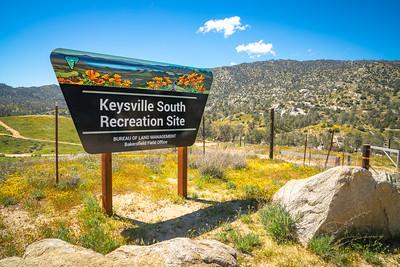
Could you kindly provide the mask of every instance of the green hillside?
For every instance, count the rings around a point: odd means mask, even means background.
[[[55,125],[54,116],[40,115],[35,116],[18,116],[0,117],[0,120],[15,130],[19,132],[20,135],[26,139],[10,136],[12,133],[0,125],[0,153],[5,154],[16,154],[31,153],[35,155],[46,154],[53,154],[55,151],[54,139],[55,141]],[[80,144],[79,138],[72,121],[71,118],[59,116],[59,138],[60,142],[68,142],[67,144],[61,143],[59,145],[59,150],[60,154],[66,154],[83,152],[83,148]]]
[[[3,135],[7,135],[12,134],[4,128],[5,127],[0,126],[0,134]]]
[[[35,141],[23,139],[17,139],[12,137],[6,136],[0,136],[0,153],[5,154],[19,154],[30,153],[34,155],[49,154],[55,154],[55,146],[54,142]],[[65,144],[59,144],[59,154],[69,154],[83,152],[82,146],[77,146]]]
[[[16,130],[20,132],[21,135],[26,137],[38,139],[53,140],[55,139],[55,123],[54,116],[46,115],[35,116],[17,116],[1,117],[0,120]],[[78,135],[71,119],[67,117],[59,116],[59,140],[62,141],[76,143],[80,143]]]

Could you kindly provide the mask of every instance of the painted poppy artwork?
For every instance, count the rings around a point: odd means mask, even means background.
[[[210,70],[201,68],[196,68],[144,60],[113,56],[63,49],[55,49],[51,54],[50,58],[59,84],[67,84],[127,88],[191,93],[208,94],[211,86],[212,78],[212,74]]]

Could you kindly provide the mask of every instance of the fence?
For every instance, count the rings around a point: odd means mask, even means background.
[[[376,146],[372,146],[368,144],[364,144],[362,150],[362,167],[369,169],[371,166],[370,161],[372,157],[372,151],[377,151],[383,153],[386,157],[396,168],[399,173],[400,171],[400,150],[396,149],[392,149],[383,147]],[[396,160],[393,160],[392,155],[392,154],[396,155]]]

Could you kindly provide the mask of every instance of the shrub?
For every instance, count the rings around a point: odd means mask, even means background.
[[[245,185],[243,188],[243,189],[245,196],[246,199],[256,199],[260,197],[261,193],[261,191],[259,187],[255,185]]]
[[[246,158],[243,156],[239,154],[231,154],[231,160],[230,164],[231,168],[235,169],[237,170],[246,168],[247,166]]]
[[[255,185],[244,185],[243,188],[244,198],[256,203],[252,203],[254,204],[261,204],[265,203],[270,200],[270,195],[268,190],[262,190],[259,186]]]
[[[0,202],[6,207],[11,206],[17,204],[17,200],[14,197],[10,196],[4,196],[0,198]]]
[[[162,166],[164,162],[164,160],[160,157],[155,157],[147,156],[143,158],[142,159],[142,163],[149,168],[155,173],[160,173],[161,171]]]
[[[232,181],[228,181],[226,185],[228,190],[235,190],[237,188],[236,184]]]
[[[290,215],[281,205],[273,204],[264,209],[260,211],[260,220],[268,234],[278,243],[285,243],[290,242],[295,240],[295,222]]]
[[[199,167],[199,171],[202,177],[222,179],[224,178],[224,167],[221,165],[217,163],[212,163],[211,161],[207,161],[207,164],[205,164]]]
[[[70,190],[78,187],[80,183],[80,177],[76,175],[68,177],[66,177],[63,178],[63,180],[59,181],[58,185],[57,183],[57,188],[64,191]]]
[[[32,194],[33,199],[34,199],[38,201],[39,201],[45,198],[46,195],[45,194],[42,190],[38,189],[37,189],[33,191]]]
[[[212,151],[207,153],[204,157],[202,156],[195,156],[189,163],[189,167],[192,168],[199,169],[200,174],[203,176],[208,176],[213,178],[222,179],[224,178],[224,171],[228,168],[238,169],[245,168],[247,163],[246,162],[246,158],[243,154],[226,152],[219,152]]]

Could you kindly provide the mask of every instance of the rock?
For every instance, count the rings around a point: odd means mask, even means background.
[[[88,249],[73,245],[67,242],[57,239],[45,239],[38,241],[31,244],[27,247],[21,261],[17,264],[11,263],[7,259],[0,261],[0,266],[44,266],[48,267],[59,266],[111,266],[110,261],[101,254]],[[5,261],[6,264],[2,263]]]
[[[137,246],[129,245],[123,246],[104,256],[89,249],[83,248],[58,239],[45,239],[34,243],[28,246],[22,258],[16,257],[7,258],[0,260],[0,267],[17,266],[44,266],[48,267],[63,266],[138,266],[164,266],[168,267],[179,266],[221,266],[226,267],[238,265],[236,259],[237,255],[235,250],[215,240],[193,240],[186,238],[176,238],[147,246]]]
[[[24,260],[22,258],[18,257],[8,257],[10,258],[1,259],[0,262],[0,267],[17,266],[23,266],[23,264]]]
[[[227,266],[237,266],[236,257],[237,255],[234,249],[215,240],[193,240],[186,238],[176,238],[171,240],[158,243],[148,246],[123,246],[117,249],[106,256],[107,258],[111,258],[116,265],[121,266],[146,266],[151,262],[155,266]]]
[[[292,216],[296,221],[296,230],[299,241],[305,245],[314,237],[323,234],[330,234],[336,236],[345,231],[352,231],[362,233],[378,233],[387,238],[392,238],[400,235],[400,189],[393,182],[384,175],[375,176],[367,170],[357,167],[335,167],[309,178],[300,180],[291,180],[273,196],[273,201],[281,204]]]

